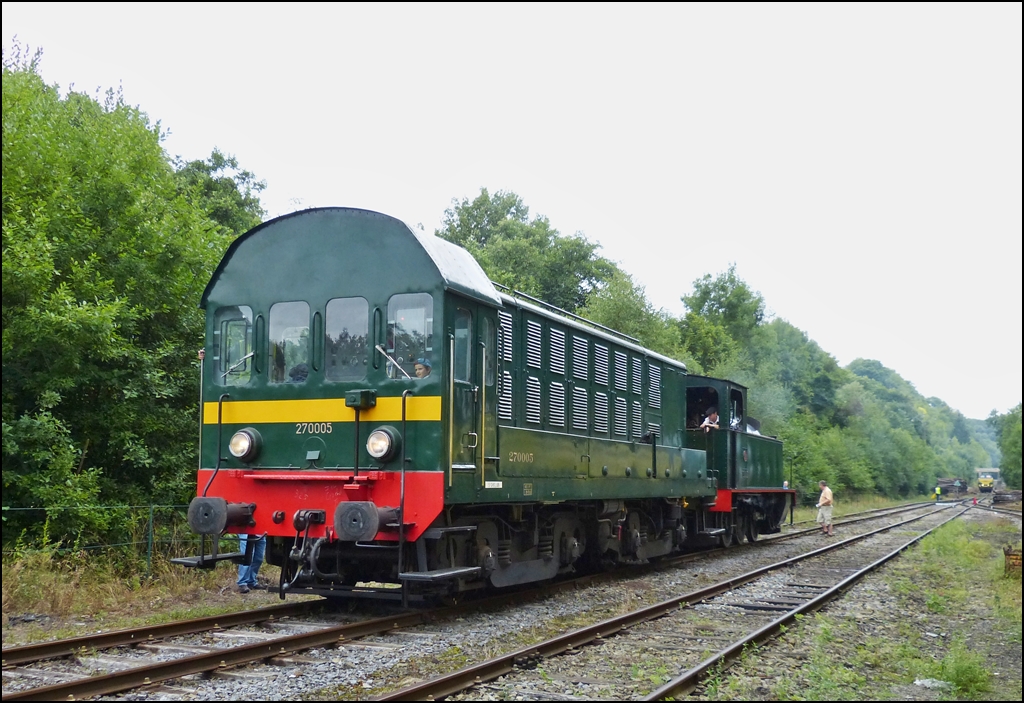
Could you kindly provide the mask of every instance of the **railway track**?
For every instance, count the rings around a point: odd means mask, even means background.
[[[900,510],[911,509],[917,506],[929,505],[933,505],[934,501],[917,501],[888,507],[873,509],[840,515],[834,516],[837,523],[841,519],[851,518],[855,517],[859,519],[868,516],[887,513]],[[791,526],[806,524],[815,524],[815,519],[809,519],[794,522]],[[787,527],[785,522],[782,527]]]
[[[726,580],[490,659],[476,665],[381,696],[379,700],[414,700],[435,699],[468,692],[470,698],[525,699],[566,699],[565,684],[583,682],[596,689],[593,696],[606,699],[636,699],[657,700],[684,695],[692,690],[703,674],[742,653],[747,646],[770,638],[801,614],[815,610],[943,523],[967,510],[948,504],[896,524],[843,540]],[[671,665],[677,667],[682,660],[684,670],[654,692],[636,686],[638,666],[666,661],[665,651],[672,652]],[[893,530],[923,520],[928,528],[908,539],[904,533]],[[597,679],[584,672],[602,671]],[[631,653],[624,660],[620,652]]]
[[[304,623],[293,618],[312,614],[322,601],[293,603],[234,614],[109,633],[4,650],[4,700],[38,700],[105,695],[140,687],[152,687],[177,678],[217,672],[224,676],[232,667],[263,661],[276,666],[313,664],[317,661],[304,659],[298,654],[306,650],[393,646],[383,642],[357,644],[361,638],[407,632],[410,628],[457,618],[472,610],[496,609],[547,597],[560,591],[583,589],[592,584],[610,580],[637,577],[645,571],[664,571],[720,554],[740,555],[778,541],[793,540],[819,531],[815,528],[770,537],[747,547],[700,552],[664,560],[645,570],[596,574],[514,594],[494,596],[472,603],[419,612],[395,612],[384,617],[341,623]],[[84,671],[69,665],[47,670],[29,669],[24,665],[52,657],[73,657],[84,665],[118,669],[113,671]],[[166,639],[212,632],[218,636],[199,642],[177,643]],[[872,510],[869,515],[836,522],[840,526],[888,517]],[[98,650],[129,646],[125,655],[95,655]],[[931,506],[911,505],[888,511],[893,516]],[[262,625],[260,630],[243,629],[253,625]],[[30,681],[36,686],[24,688]]]
[[[999,514],[1009,515],[1018,518],[1022,518],[1022,511],[1004,508],[999,508],[989,505],[983,505],[979,503],[978,505],[971,505],[970,508],[975,509],[979,509]]]

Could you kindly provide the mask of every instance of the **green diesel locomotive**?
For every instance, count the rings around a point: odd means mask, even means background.
[[[278,217],[233,242],[202,296],[207,322],[202,377],[202,431],[197,496],[189,507],[189,524],[203,538],[201,554],[178,562],[207,569],[222,560],[244,561],[246,554],[219,552],[219,537],[227,532],[269,537],[268,561],[281,567],[280,593],[299,591],[338,596],[366,593],[365,582],[402,585],[373,593],[408,598],[541,581],[583,567],[639,562],[711,541],[723,544],[778,529],[793,492],[783,485],[781,442],[759,434],[756,421],[746,416],[746,388],[728,381],[687,374],[685,365],[644,348],[631,338],[492,283],[467,251],[383,214],[351,208],[318,208]]]

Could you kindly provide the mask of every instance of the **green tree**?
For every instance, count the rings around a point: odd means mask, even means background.
[[[686,358],[681,349],[678,328],[671,316],[663,310],[656,310],[648,299],[644,288],[636,283],[632,277],[622,271],[616,271],[606,285],[592,294],[587,305],[579,311],[581,315],[600,324],[638,339],[643,346],[673,358],[678,358],[693,365],[693,360]]]
[[[937,476],[969,478],[974,464],[989,455],[977,440],[971,422],[936,398],[923,398],[910,383],[877,361],[858,359],[844,369],[802,331],[781,318],[765,323],[763,298],[735,275],[734,266],[725,273],[696,280],[693,294],[682,297],[689,311],[679,322],[682,344],[708,374],[737,381],[748,387],[748,413],[762,421],[762,431],[779,436],[785,441],[785,455],[799,490],[813,492],[814,484],[823,477],[845,491],[906,495],[930,490]]]
[[[3,56],[3,198],[2,213],[3,483],[4,505],[58,507],[100,502],[183,500],[194,483],[197,405],[196,350],[203,346],[203,316],[197,305],[208,277],[243,220],[212,204],[224,199],[225,192],[204,191],[202,174],[191,165],[178,177],[163,151],[159,128],[112,90],[96,98],[73,91],[62,97],[56,86],[46,85],[38,73],[38,60],[17,44]],[[70,530],[103,530],[110,514],[75,513],[82,524],[59,523]],[[239,193],[241,214],[255,213],[251,196],[258,183],[252,179]],[[28,524],[11,517],[4,524],[5,540],[39,521],[37,516]],[[223,162],[211,161],[208,176],[215,181],[232,161],[225,156]]]
[[[266,187],[266,182],[258,179],[249,171],[241,169],[236,158],[215,148],[207,160],[184,161],[179,158],[175,159],[175,176],[178,192],[216,223],[225,229],[226,234],[239,235],[253,228],[261,223],[266,215],[258,196]]]
[[[543,215],[530,219],[529,209],[515,193],[499,191],[493,195],[483,188],[474,200],[455,201],[446,211],[440,229],[435,231],[436,235],[465,248],[476,258],[489,276],[498,283],[531,295],[570,312],[575,312],[584,307],[595,290],[610,280],[616,269],[615,265],[597,254],[599,246],[590,242],[580,233],[563,237]]]
[[[681,342],[687,354],[698,362],[701,371],[710,374],[736,356],[737,345],[724,326],[695,312],[689,311],[678,323]]]
[[[994,410],[988,421],[991,425],[997,428],[999,435],[999,447],[1002,457],[1000,464],[1002,478],[1010,488],[1020,489],[1022,485],[1022,406],[1020,403],[1006,414],[998,415]]]
[[[761,325],[765,317],[765,307],[764,300],[760,293],[752,291],[747,284],[738,277],[733,263],[727,271],[713,278],[708,274],[694,282],[694,292],[681,298],[688,310],[711,322],[723,327],[732,339],[741,346],[749,343],[754,334],[754,330]]]

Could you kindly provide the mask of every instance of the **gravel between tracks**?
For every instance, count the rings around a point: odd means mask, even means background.
[[[292,665],[242,667],[208,679],[193,676],[150,689],[134,691],[111,698],[133,700],[259,700],[267,698],[336,699],[366,699],[386,690],[393,690],[436,673],[450,671],[520,647],[545,636],[579,627],[746,571],[806,550],[808,542],[820,545],[880,526],[873,521],[837,530],[837,537],[831,539],[817,534],[777,544],[763,543],[738,549],[668,571],[605,583],[497,612],[475,613],[454,621],[434,623],[397,634],[364,639],[341,648],[302,652]],[[897,599],[885,591],[884,576],[873,576],[852,590],[841,602],[828,607],[829,611],[854,613],[874,623],[875,630],[884,634],[889,624],[914,619],[896,607]],[[784,640],[757,660],[767,661],[764,672],[743,674],[752,682],[761,675],[765,681],[744,686],[744,697],[758,697],[761,689],[770,693],[780,677],[800,677],[792,664],[806,654],[807,642]],[[587,686],[586,692],[567,680],[563,695],[569,698],[604,698],[598,685]],[[901,699],[933,699],[936,692],[912,686]],[[467,698],[487,698],[497,692],[485,686],[472,690]],[[638,666],[638,676],[661,674],[660,667]],[[1016,682],[1020,682],[1020,643],[1016,645]],[[725,644],[709,633],[707,649]],[[984,630],[983,612],[971,626]],[[597,685],[600,681],[599,674],[587,672]],[[974,510],[972,519],[989,519]]]
[[[765,542],[740,548],[672,570],[600,584],[498,612],[485,612],[468,615],[455,621],[437,623],[407,630],[406,634],[371,637],[338,649],[307,651],[302,657],[318,660],[323,664],[279,668],[255,667],[234,670],[230,677],[178,681],[169,693],[176,698],[216,699],[223,698],[243,699],[265,694],[270,684],[276,697],[289,698],[358,699],[403,686],[436,673],[451,670],[518,648],[541,637],[579,627],[749,570],[756,566],[772,563],[804,551],[809,543],[823,545],[841,538],[812,534],[805,537],[776,544]],[[879,527],[879,523],[871,520],[840,531],[844,537]],[[134,700],[162,699],[161,691],[136,691],[123,697]],[[486,689],[473,690],[471,697],[486,697]]]

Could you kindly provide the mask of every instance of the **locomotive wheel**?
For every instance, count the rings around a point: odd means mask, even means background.
[[[732,514],[723,517],[721,526],[725,529],[725,532],[719,536],[719,545],[723,548],[728,548],[732,546],[734,542],[735,528]]]
[[[746,538],[749,543],[753,543],[756,542],[759,536],[759,531],[758,522],[755,516],[749,515],[746,520]]]

